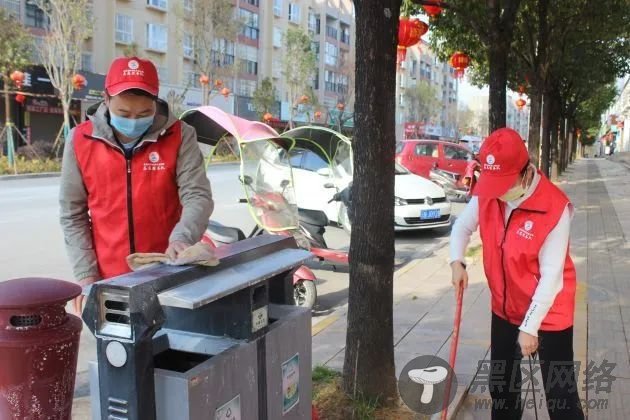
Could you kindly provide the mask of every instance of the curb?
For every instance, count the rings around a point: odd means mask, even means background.
[[[27,179],[51,178],[60,177],[62,172],[50,172],[48,173],[32,173],[26,174],[8,175],[4,175],[0,176],[0,181],[9,181]]]

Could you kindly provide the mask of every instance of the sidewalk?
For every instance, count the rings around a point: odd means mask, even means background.
[[[448,247],[443,247],[433,256],[411,263],[403,270],[396,273],[394,281],[394,332],[396,375],[398,376],[407,362],[421,355],[436,355],[448,361],[455,308],[455,298],[451,283],[451,274],[448,262]],[[470,282],[465,294],[457,362],[455,370],[458,382],[458,392],[450,409],[450,413],[455,413],[473,379],[479,360],[485,360],[489,346],[489,329],[479,326],[490,326],[489,295],[479,256],[469,261]],[[341,310],[337,315],[316,326],[313,331],[313,366],[324,365],[340,371],[343,367],[347,312]],[[473,246],[479,243],[477,236],[472,241]],[[448,418],[455,418],[450,414]]]

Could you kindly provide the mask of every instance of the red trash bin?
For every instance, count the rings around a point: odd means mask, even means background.
[[[59,280],[40,278],[26,278],[0,282],[0,420],[70,420],[73,398],[80,335],[83,323],[78,317],[66,313],[65,306],[67,302],[81,293],[81,287],[76,284]]]

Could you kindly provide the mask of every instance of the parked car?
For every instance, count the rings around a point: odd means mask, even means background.
[[[432,169],[438,169],[455,174],[456,180],[456,187],[465,191],[466,187],[463,183],[463,178],[465,174],[468,163],[474,156],[469,149],[461,145],[444,141],[428,140],[405,140],[397,144],[396,155],[396,161],[414,174],[430,179],[430,173]]]
[[[395,230],[429,229],[451,226],[451,204],[448,200],[443,189],[429,180],[411,173],[400,165],[396,163],[395,184]],[[341,224],[340,218],[347,217],[339,207],[339,202],[330,202],[332,198],[337,192],[337,188],[343,188],[353,180],[350,172],[343,185],[335,187],[330,180],[331,173],[329,165],[318,155],[311,151],[297,148],[291,151],[290,161],[293,168],[293,173],[297,204],[299,208],[318,210],[324,211],[331,222]]]

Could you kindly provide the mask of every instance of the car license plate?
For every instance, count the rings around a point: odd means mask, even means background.
[[[431,209],[427,210],[422,210],[420,215],[420,219],[422,220],[426,220],[439,219],[441,215],[440,210],[441,209]]]

